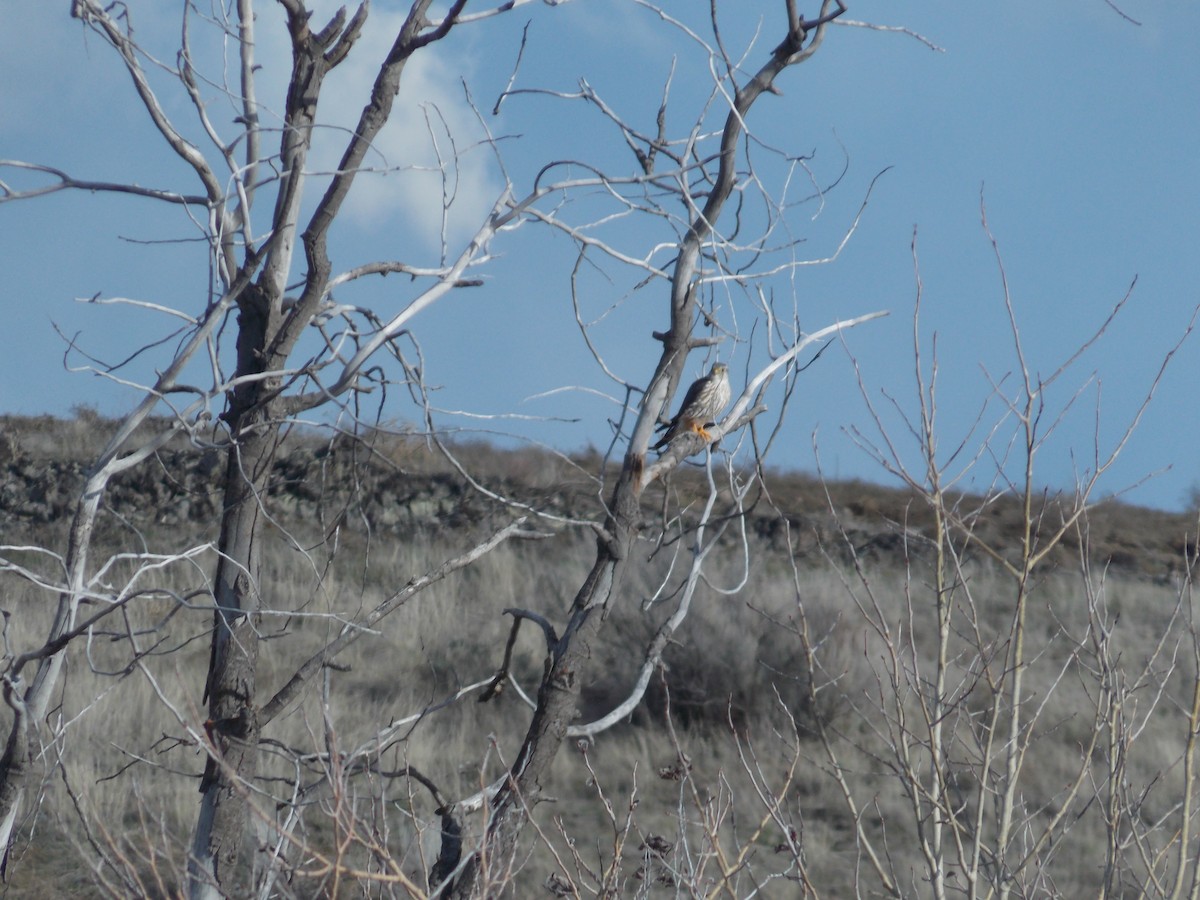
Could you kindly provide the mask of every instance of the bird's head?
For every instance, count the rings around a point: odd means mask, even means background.
[[[711,369],[711,374],[719,377],[727,374],[727,364],[720,362],[714,362]]]

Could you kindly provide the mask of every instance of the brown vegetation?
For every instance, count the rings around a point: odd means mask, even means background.
[[[918,821],[906,813],[905,782],[888,761],[887,711],[872,712],[887,687],[882,625],[907,626],[914,654],[937,655],[934,605],[908,602],[929,585],[934,561],[928,506],[906,491],[859,483],[822,485],[806,476],[776,472],[748,521],[754,564],[742,589],[729,597],[703,586],[643,704],[623,724],[555,761],[553,797],[537,809],[538,840],[512,863],[519,896],[552,895],[565,884],[610,884],[633,896],[674,895],[685,885],[715,884],[711,846],[750,855],[731,887],[741,897],[758,883],[769,897],[798,896],[800,883],[826,896],[847,896],[864,876],[862,847],[822,742],[838,748],[870,835],[885,837],[894,869],[919,871]],[[436,713],[401,724],[414,710],[432,709],[495,671],[509,626],[503,608],[562,609],[589,563],[589,540],[570,529],[547,542],[508,544],[422,594],[354,648],[264,740],[263,788],[272,794],[307,793],[293,826],[305,849],[280,893],[306,897],[333,891],[338,871],[390,872],[423,885],[440,846],[434,802],[417,782],[396,775],[412,766],[454,801],[495,778],[518,750],[509,719],[530,714],[511,688],[488,705],[475,702],[479,689]],[[191,582],[176,568],[138,581],[151,602],[128,607],[124,626],[95,632],[85,660],[73,664],[53,716],[78,719],[68,738],[89,750],[45,759],[45,803],[22,834],[10,892],[168,895],[178,891],[196,787],[203,765],[170,710],[198,711],[207,655],[208,615],[184,599]],[[270,487],[278,519],[264,564],[274,606],[294,616],[265,622],[264,678],[271,684],[322,643],[331,626],[325,611],[373,603],[514,513],[466,484],[414,437],[376,432],[365,441],[294,434],[278,457]],[[1087,681],[1062,684],[1062,669],[1077,666],[1098,590],[1125,673],[1159,672],[1163,694],[1123,774],[1147,822],[1175,822],[1185,730],[1178,726],[1195,673],[1184,654],[1188,618],[1178,607],[1180,584],[1166,583],[1172,560],[1185,560],[1188,518],[1102,503],[1091,523],[1090,572],[1068,550],[1040,576],[1030,613],[1032,702],[1046,705],[1026,765],[1025,797],[1047,818],[1094,730]],[[6,419],[0,513],[6,543],[53,548],[63,539],[63,510],[108,422],[86,414],[72,421]],[[211,571],[210,531],[220,482],[204,455],[182,447],[163,448],[164,462],[116,482],[97,546],[196,549],[191,564]],[[640,651],[664,614],[638,608],[679,588],[666,545],[644,547],[582,695],[580,722],[613,707],[636,677]],[[476,445],[457,449],[490,488],[570,514],[597,486],[570,459]],[[1067,895],[1102,884],[1103,819],[1084,806],[1045,874]],[[965,553],[983,633],[1006,634],[1011,594],[996,564]],[[18,646],[46,631],[46,595],[8,573],[3,578],[8,639]],[[743,550],[729,532],[706,578],[720,588],[740,582]],[[537,684],[543,651],[530,633],[517,641],[512,687]],[[962,635],[958,676],[976,679],[962,701],[978,716],[988,703],[969,635]],[[1005,547],[1019,542],[1007,502],[992,504],[984,534]],[[153,637],[136,666],[128,665],[128,643],[142,629]],[[310,748],[305,772],[271,747]],[[333,743],[354,763],[342,772],[328,769]],[[131,559],[110,580],[128,580],[147,561]],[[93,860],[91,874],[61,865],[65,858]],[[685,494],[694,487],[682,471],[668,488]],[[919,881],[899,889],[903,896],[923,896]],[[353,835],[333,865],[338,840]]]

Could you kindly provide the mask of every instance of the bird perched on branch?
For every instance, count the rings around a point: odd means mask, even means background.
[[[658,426],[659,430],[666,429],[665,433],[651,449],[657,450],[669,444],[678,434],[689,431],[698,434],[707,441],[711,441],[712,437],[705,427],[715,423],[718,416],[730,400],[731,390],[726,363],[715,362],[707,375],[695,381],[688,389],[677,414],[668,424]]]

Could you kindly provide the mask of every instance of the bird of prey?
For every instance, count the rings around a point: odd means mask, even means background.
[[[651,449],[658,450],[667,445],[680,433],[693,432],[710,442],[713,438],[706,429],[707,425],[714,424],[718,416],[730,400],[731,390],[726,364],[716,361],[708,375],[696,380],[688,389],[677,414],[669,423],[658,425],[659,430],[666,429],[665,433]]]

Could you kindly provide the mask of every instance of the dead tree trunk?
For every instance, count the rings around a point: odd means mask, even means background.
[[[641,485],[628,477],[641,469],[627,460],[625,472],[614,492],[612,511],[606,523],[605,533],[597,539],[597,559],[573,601],[566,630],[551,651],[552,665],[540,684],[536,710],[509,777],[493,799],[493,813],[490,828],[492,852],[502,855],[516,843],[525,819],[525,811],[538,802],[542,788],[540,779],[558,752],[577,711],[576,705],[593,642],[599,633],[605,612],[623,582],[626,563],[638,531]],[[471,896],[471,874],[460,881],[467,891],[456,896]]]
[[[346,57],[366,22],[366,3],[348,20],[343,9],[319,33],[310,30],[309,13],[301,3],[284,1],[294,54],[281,154],[283,173],[272,218],[274,237],[256,284],[239,299],[237,384],[225,416],[232,440],[225,477],[219,565],[214,589],[215,621],[208,679],[210,757],[201,786],[203,798],[189,861],[189,894],[194,898],[236,894],[240,852],[247,825],[247,786],[256,774],[260,723],[257,693],[258,615],[261,609],[258,545],[263,503],[281,422],[295,412],[317,406],[353,386],[362,360],[357,357],[332,389],[285,397],[284,371],[297,341],[327,296],[331,267],[327,252],[327,236],[372,142],[389,117],[405,64],[414,52],[447,35],[466,0],[456,0],[440,24],[431,25],[426,15],[431,0],[415,1],[377,75],[370,98],[344,151],[337,175],[331,179],[302,236],[307,271],[299,298],[285,310],[283,296],[299,226],[306,163],[323,77]]]
[[[211,744],[201,786],[202,802],[188,867],[192,897],[229,892],[234,885],[246,824],[247,785],[256,775],[259,732],[257,697],[258,626],[261,606],[260,553],[259,543],[262,508],[278,438],[278,422],[273,418],[270,398],[276,388],[275,379],[254,379],[262,374],[272,307],[260,285],[253,287],[240,300],[237,377],[246,379],[232,394],[226,417],[232,440],[227,456],[217,570],[214,582],[214,628],[205,695],[209,704],[209,717],[204,726]]]

